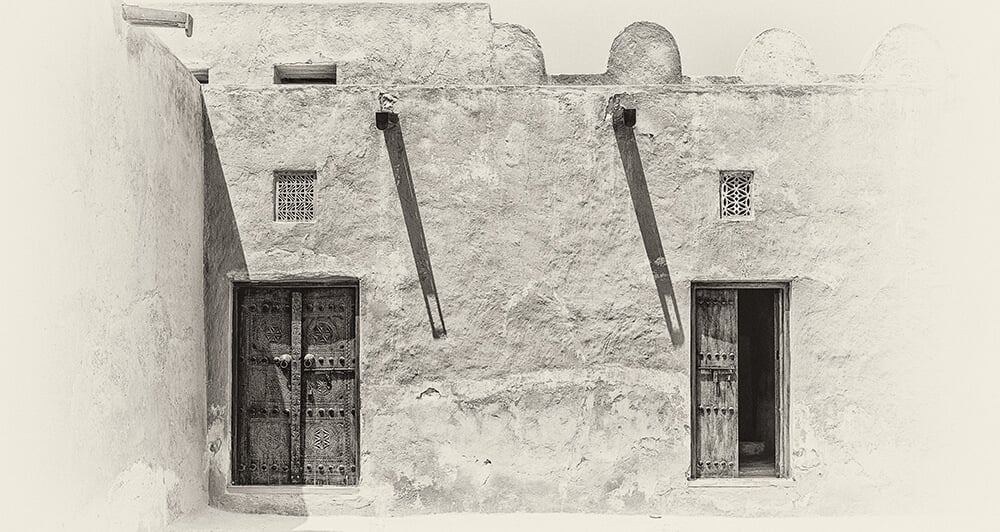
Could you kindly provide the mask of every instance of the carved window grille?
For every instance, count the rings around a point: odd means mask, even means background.
[[[280,171],[275,173],[275,221],[284,222],[303,222],[315,220],[314,202],[316,175],[315,171]]]
[[[720,171],[720,214],[723,219],[745,219],[753,216],[752,193],[753,171]]]

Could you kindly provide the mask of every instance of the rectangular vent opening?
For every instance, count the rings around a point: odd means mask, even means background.
[[[720,214],[723,219],[747,219],[753,217],[752,191],[753,171],[741,170],[720,171]]]
[[[314,203],[316,175],[316,171],[275,171],[275,222],[309,222],[315,220],[315,214]]]
[[[209,84],[209,68],[196,68],[198,67],[189,69],[190,73],[194,76],[197,81],[202,84]]]
[[[278,64],[274,65],[274,84],[337,84],[337,64],[324,64],[302,63],[300,64]]]

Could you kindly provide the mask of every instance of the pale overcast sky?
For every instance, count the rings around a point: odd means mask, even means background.
[[[809,42],[820,70],[827,73],[855,73],[868,52],[888,29],[902,23],[915,23],[931,29],[953,58],[956,69],[979,68],[996,71],[998,66],[998,39],[994,24],[998,18],[1000,1],[976,0],[929,1],[925,0],[582,0],[573,1],[539,0],[492,0],[493,20],[520,24],[532,30],[542,43],[548,73],[587,73],[604,71],[608,49],[615,35],[632,22],[642,20],[657,22],[672,32],[679,45],[684,73],[691,75],[731,75],[740,52],[755,35],[768,28],[781,27],[797,32]],[[320,0],[290,0],[295,3],[339,3]],[[247,3],[282,3],[262,0],[247,0]],[[396,3],[414,3],[422,0],[396,0]],[[186,0],[202,3],[210,0]]]

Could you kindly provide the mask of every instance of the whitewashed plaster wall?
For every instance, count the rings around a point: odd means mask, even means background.
[[[4,177],[4,235],[7,303],[4,315],[4,357],[10,364],[3,387],[10,423],[5,422],[3,445],[12,447],[4,477],[16,492],[3,512],[3,521],[20,530],[162,530],[172,518],[206,505],[205,444],[205,366],[203,294],[203,161],[202,106],[199,86],[178,60],[147,30],[123,22],[119,2],[98,0],[61,5],[23,4],[8,12],[14,38],[3,42],[16,78],[5,83],[5,124],[12,165]]]

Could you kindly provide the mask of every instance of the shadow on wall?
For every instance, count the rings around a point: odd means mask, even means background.
[[[232,314],[230,273],[246,274],[248,268],[221,160],[217,148],[209,111],[202,97],[204,141],[205,218],[204,223],[204,283],[207,372],[207,424],[206,447],[210,500],[214,500],[225,491],[228,480],[226,470],[229,466],[228,451],[232,444],[231,437],[232,415],[226,406],[231,389],[226,366],[230,362],[228,341]]]
[[[234,392],[230,378],[234,296],[232,281],[250,279],[246,257],[222,162],[219,155],[209,112],[202,98],[204,122],[205,242],[204,284],[206,341],[208,366],[206,458],[210,506],[221,506],[234,511],[246,511],[251,523],[258,513],[276,512],[302,516],[312,513],[304,496],[294,491],[265,495],[228,492],[232,454],[234,418],[230,398]],[[175,523],[170,530],[202,530],[200,521],[204,516],[194,515]],[[279,530],[296,530],[306,522],[305,518],[283,516]],[[239,515],[226,514],[225,522],[229,523]]]
[[[673,345],[678,346],[684,344],[684,333],[679,317],[679,310],[661,240],[633,128],[636,118],[636,108],[626,109],[620,104],[621,94],[611,97],[609,105],[613,115],[613,126],[617,143],[640,232],[650,266],[664,318]]]

